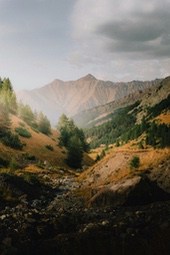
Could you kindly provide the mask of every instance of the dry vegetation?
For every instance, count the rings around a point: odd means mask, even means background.
[[[158,122],[162,124],[162,123],[166,124],[170,124],[170,112],[166,112],[168,113],[163,113],[159,115],[156,119],[157,121],[158,119]]]
[[[114,183],[124,178],[129,178],[133,176],[142,172],[151,171],[152,168],[159,166],[160,163],[167,160],[170,154],[170,149],[167,148],[163,149],[156,149],[151,148],[143,149],[139,149],[134,145],[132,146],[133,142],[125,145],[117,148],[115,147],[109,150],[104,158],[98,162],[96,164],[80,175],[79,180],[84,182],[84,186],[97,187]],[[131,169],[129,163],[134,156],[138,156],[140,160],[140,165],[138,169]],[[99,149],[93,150],[92,155],[102,152],[100,147]]]

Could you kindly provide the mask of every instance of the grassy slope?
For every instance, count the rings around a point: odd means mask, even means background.
[[[45,134],[35,132],[35,131],[20,119],[16,116],[12,116],[12,128],[13,132],[15,132],[15,128],[20,126],[20,122],[24,123],[24,128],[28,130],[31,134],[31,138],[28,138],[20,137],[21,142],[25,144],[26,144],[20,152],[20,150],[16,150],[6,146],[0,143],[0,155],[5,158],[9,160],[14,157],[14,158],[19,159],[22,155],[23,153],[27,153],[31,155],[33,155],[39,160],[43,162],[46,161],[51,165],[63,168],[68,168],[68,167],[65,163],[66,154],[66,150],[58,145],[59,132],[53,130],[51,135],[50,136],[44,135]],[[92,160],[87,156],[89,155],[85,155],[84,164],[88,165],[92,163]],[[54,150],[53,151],[49,150],[45,147],[46,145],[50,145],[52,146]]]
[[[105,157],[79,176],[79,180],[83,183],[84,190],[93,189],[104,187],[108,187],[114,183],[124,179],[131,178],[142,173],[155,171],[155,169],[160,169],[158,174],[162,175],[164,170],[159,166],[167,162],[170,154],[170,148],[160,149],[156,149],[150,148],[144,149],[140,149],[131,142],[123,146],[117,148],[113,146],[113,148],[108,151]],[[140,167],[137,169],[131,169],[129,165],[131,159],[137,155],[140,159]],[[170,174],[170,170],[167,170]],[[94,157],[94,150],[93,155]],[[166,166],[169,169],[170,168]],[[170,187],[170,182],[169,185]]]

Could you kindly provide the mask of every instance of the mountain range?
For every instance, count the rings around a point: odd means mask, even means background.
[[[78,126],[89,128],[94,126],[98,126],[110,120],[112,116],[118,109],[134,104],[135,102],[139,102],[139,106],[137,108],[138,114],[138,118],[140,121],[141,116],[146,115],[146,108],[148,107],[152,107],[168,97],[170,93],[170,77],[166,77],[165,79],[161,80],[156,80],[152,83],[153,85],[142,90],[136,91],[132,90],[132,93],[127,95],[122,98],[118,99],[117,98],[113,101],[109,103],[95,107],[92,109],[84,110],[83,112],[79,113],[74,116],[74,121],[80,125]],[[136,85],[138,88],[138,83]]]
[[[115,83],[110,81],[105,81],[96,79],[93,75],[89,74],[79,79],[74,81],[63,81],[57,79],[50,83],[42,87],[31,90],[24,90],[17,93],[17,98],[25,103],[30,105],[33,110],[41,111],[47,115],[50,120],[52,124],[56,124],[57,121],[61,114],[64,113],[69,116],[73,116],[86,110],[120,100],[125,100],[123,99],[131,94],[139,93],[159,83],[161,81],[159,80],[141,82],[143,81],[134,81],[125,83],[123,82],[119,82]]]

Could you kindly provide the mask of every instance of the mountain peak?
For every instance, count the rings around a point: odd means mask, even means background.
[[[79,79],[84,80],[96,80],[96,78],[91,74],[87,74],[87,75]]]

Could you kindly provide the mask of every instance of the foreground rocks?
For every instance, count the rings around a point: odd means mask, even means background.
[[[91,255],[98,254],[119,254],[123,255],[151,254],[156,255],[161,254],[168,255],[170,250],[170,202],[158,202],[144,206],[132,207],[124,207],[105,209],[98,209],[78,207],[73,207],[65,208],[57,206],[55,198],[55,208],[44,207],[37,203],[27,204],[19,204],[13,208],[7,207],[0,211],[0,254],[62,254],[78,255],[87,254]]]
[[[54,254],[61,255],[117,255],[151,255],[170,255],[170,201],[153,201],[146,205],[120,206],[91,207],[89,208],[85,207],[83,199],[75,192],[78,186],[72,175],[70,178],[62,178],[58,186],[50,190],[50,187],[40,185],[41,192],[33,195],[27,196],[23,194],[20,197],[15,203],[7,203],[4,207],[1,201],[0,220],[0,255],[24,255]]]

